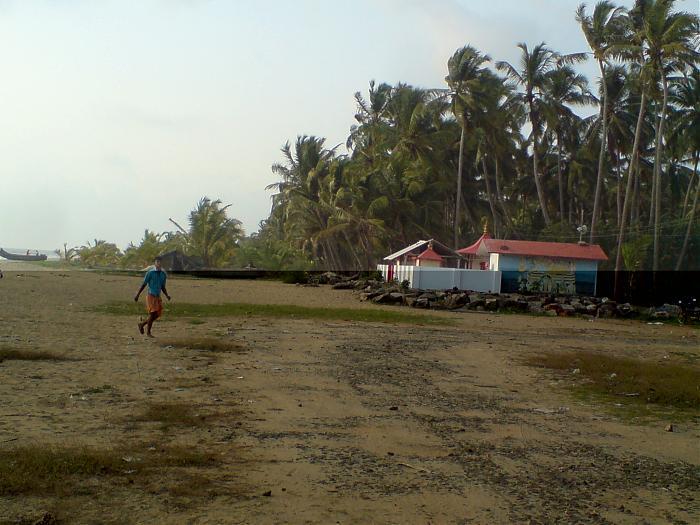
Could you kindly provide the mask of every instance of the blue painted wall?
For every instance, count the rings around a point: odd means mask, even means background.
[[[499,259],[499,268],[502,272],[501,292],[516,292],[521,290],[523,286],[533,286],[533,280],[536,284],[531,289],[535,291],[540,289],[557,293],[574,293],[580,295],[595,295],[598,262],[594,261],[567,259],[543,258],[535,258],[500,254]]]

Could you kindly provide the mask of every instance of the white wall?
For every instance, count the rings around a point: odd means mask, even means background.
[[[393,266],[393,280],[400,282],[405,280],[409,281],[411,288],[429,290],[447,290],[455,287],[461,290],[470,290],[482,292],[500,293],[501,272],[497,271],[444,268],[432,268],[409,266]],[[389,265],[378,265],[377,269],[381,271],[385,280],[389,280]]]

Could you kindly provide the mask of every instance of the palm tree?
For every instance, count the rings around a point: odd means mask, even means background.
[[[690,210],[683,244],[676,263],[676,271],[680,270],[684,261],[691,233],[700,194],[700,179],[696,181],[697,177],[698,163],[700,159],[700,71],[693,69],[691,74],[678,81],[675,89],[671,96],[672,102],[680,108],[674,128],[673,134],[677,141],[684,143],[693,160],[693,171],[685,195],[681,217],[685,218],[689,198],[694,181],[696,184],[696,189]]]
[[[222,206],[222,202],[218,199],[213,201],[207,197],[203,197],[198,203],[195,209],[190,212],[189,219],[190,225],[189,240],[194,252],[201,257],[206,267],[217,267],[229,261],[233,256],[233,252],[237,241],[242,237],[243,233],[241,222],[236,219],[227,217],[227,211],[231,205]]]
[[[466,136],[467,114],[469,109],[473,104],[473,94],[480,81],[480,76],[484,69],[483,65],[491,60],[490,56],[482,54],[473,47],[468,45],[456,51],[454,55],[448,60],[448,74],[445,78],[451,93],[452,111],[460,124],[461,128],[460,145],[459,150],[454,222],[454,244],[455,249],[459,248],[459,231],[460,209],[462,197],[462,179],[464,163],[464,152]]]
[[[599,159],[593,210],[592,214],[590,232],[590,242],[594,242],[603,182],[603,175],[607,135],[608,100],[606,76],[606,71],[608,56],[612,45],[619,41],[622,31],[623,9],[606,0],[601,0],[596,4],[592,16],[586,15],[586,4],[581,4],[577,9],[576,18],[580,25],[588,43],[598,64],[601,74],[602,100],[600,112],[601,127]]]
[[[557,176],[559,192],[560,218],[561,223],[565,221],[565,203],[562,170],[562,130],[570,123],[580,119],[568,106],[570,105],[584,105],[593,103],[594,99],[588,91],[588,82],[585,76],[577,73],[569,66],[561,66],[550,72],[544,85],[544,102],[543,106],[544,116],[548,126],[554,133],[557,144]]]
[[[523,100],[528,109],[530,122],[532,127],[531,131],[533,154],[533,174],[542,215],[547,227],[551,224],[539,171],[539,151],[540,145],[539,136],[541,131],[542,119],[541,99],[548,74],[559,65],[565,65],[586,60],[585,54],[581,53],[562,55],[546,47],[544,42],[535,46],[531,51],[525,43],[519,43],[518,46],[521,50],[520,66],[518,70],[509,63],[501,61],[495,66],[524,89]]]
[[[666,121],[669,93],[668,74],[673,71],[681,70],[687,65],[693,65],[700,61],[700,55],[697,50],[698,40],[698,15],[682,12],[672,12],[675,0],[639,0],[639,4],[644,4],[644,33],[647,46],[646,52],[648,65],[660,76],[663,90],[663,100],[656,137],[656,148],[654,164],[655,195],[653,196],[655,203],[654,230],[653,271],[659,270],[661,201],[661,165],[662,161],[664,128]]]

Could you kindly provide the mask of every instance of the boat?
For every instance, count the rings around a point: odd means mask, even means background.
[[[10,253],[1,248],[0,249],[0,257],[10,260],[19,261],[43,261],[47,260],[47,256],[43,254],[39,254],[37,251],[35,255],[24,255],[20,254]]]

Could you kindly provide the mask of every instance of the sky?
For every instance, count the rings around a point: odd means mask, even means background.
[[[354,92],[367,90],[369,81],[396,83],[400,81],[423,87],[444,87],[447,59],[459,48],[469,43],[496,60],[517,61],[519,41],[534,45],[542,41],[563,53],[589,50],[573,16],[580,0],[251,0],[0,0],[0,247],[43,249],[80,245],[98,237],[123,247],[142,238],[145,228],[159,232],[174,229],[168,218],[186,225],[188,213],[204,195],[231,205],[230,214],[241,220],[248,235],[269,215],[271,193],[264,188],[276,180],[269,166],[282,160],[279,149],[302,134],[326,137],[328,146],[344,144],[355,113]],[[698,12],[698,0],[681,0],[677,8]],[[579,69],[594,80],[597,67],[590,61]],[[630,7],[632,0],[617,3]]]

